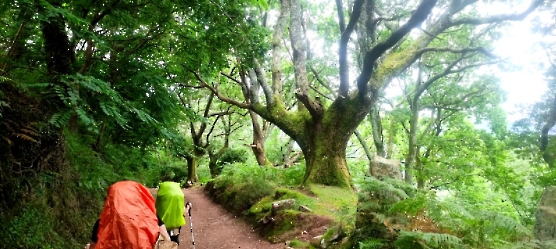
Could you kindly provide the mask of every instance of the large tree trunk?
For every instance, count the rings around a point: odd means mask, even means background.
[[[370,108],[370,101],[365,101],[358,98],[352,98],[350,99],[338,100],[333,103],[321,120],[318,120],[306,123],[301,137],[297,134],[292,136],[302,148],[306,163],[306,173],[303,184],[314,183],[347,188],[352,187],[351,178],[347,164],[345,151],[350,138],[359,124],[364,119]]]
[[[188,167],[188,180],[190,180],[192,182],[198,182],[197,170],[199,162],[199,158],[197,157],[187,157],[186,159]]]
[[[336,138],[337,135],[332,135],[327,132],[319,132],[317,131],[315,135],[316,137],[315,141],[308,146],[303,150],[305,157],[307,170],[304,179],[304,183],[317,183],[331,186],[348,187],[352,186],[349,170],[347,166],[345,150],[347,145],[344,139]]]
[[[209,166],[209,170],[212,178],[214,178],[218,176],[221,172],[221,168],[219,166],[218,168],[217,162],[219,157],[213,156],[209,154],[210,155]]]

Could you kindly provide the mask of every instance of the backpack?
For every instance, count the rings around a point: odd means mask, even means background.
[[[96,249],[117,249],[121,248],[138,249],[152,249],[156,242],[160,232],[157,219],[154,199],[147,188],[139,183],[131,181],[122,181],[116,183],[109,187],[108,194],[100,219]]]
[[[173,182],[160,182],[156,202],[156,209],[159,216],[165,224],[167,230],[170,230],[178,228],[182,226],[186,223],[184,216],[184,195],[181,188],[179,183]]]

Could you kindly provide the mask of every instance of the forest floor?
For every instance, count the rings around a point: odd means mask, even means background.
[[[279,249],[288,248],[283,244],[272,244],[257,234],[249,224],[230,213],[221,206],[213,201],[200,187],[194,187],[183,189],[186,201],[192,203],[191,217],[193,228],[193,236],[192,236],[189,216],[186,215],[186,225],[181,228],[179,249],[272,249]],[[156,198],[157,189],[151,189],[153,195]],[[192,238],[195,243],[193,247]]]

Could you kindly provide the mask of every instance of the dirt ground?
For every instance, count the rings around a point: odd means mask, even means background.
[[[193,228],[193,237],[191,231],[189,216],[186,216],[187,224],[181,229],[179,249],[276,249],[288,248],[283,244],[272,244],[262,238],[254,231],[252,227],[242,220],[229,213],[219,205],[213,202],[200,187],[187,188],[183,190],[185,195],[186,201],[192,203],[191,217]],[[151,189],[152,193],[156,198],[156,189]],[[192,239],[195,242],[193,246]]]

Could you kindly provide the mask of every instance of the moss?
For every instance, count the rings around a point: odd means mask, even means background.
[[[242,215],[259,231],[260,235],[275,243],[289,241],[295,241],[295,248],[310,248],[309,242],[313,237],[323,235],[331,226],[343,236],[350,234],[353,228],[357,198],[353,190],[314,184],[310,184],[306,188],[284,187],[274,188],[273,192],[264,192],[265,194],[250,204],[248,208],[237,214]],[[218,202],[230,209],[236,209],[238,204],[235,200],[252,200],[252,191],[245,181],[241,181],[237,178],[227,178],[220,176],[207,184],[205,188],[213,198],[218,198]],[[272,207],[273,202],[288,199],[295,199],[295,203],[291,208],[273,212]],[[308,207],[313,212],[302,212],[298,210],[301,205]],[[233,177],[239,177],[239,175],[233,175]],[[249,201],[242,201],[249,204]],[[272,186],[272,183],[266,183]]]
[[[316,184],[311,184],[309,187],[310,191],[315,195],[319,205],[312,207],[315,213],[332,217],[340,217],[340,220],[344,221],[349,224],[353,224],[355,221],[354,216],[356,212],[356,207],[358,199],[354,190]]]
[[[290,241],[288,244],[289,247],[296,248],[310,248],[310,244],[304,241],[298,240],[297,239]]]
[[[380,66],[376,69],[374,79],[372,82],[374,88],[378,89],[382,87],[383,85],[388,83],[389,78],[393,77],[395,73],[401,69],[406,63],[414,57],[416,49],[411,47],[399,52],[393,53],[389,55]]]

